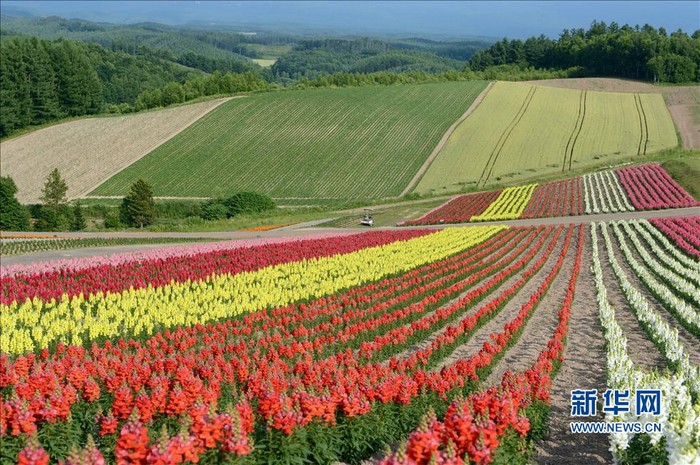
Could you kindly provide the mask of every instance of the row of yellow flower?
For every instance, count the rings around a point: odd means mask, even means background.
[[[516,219],[521,216],[530,200],[538,183],[515,187],[505,188],[499,195],[486,209],[482,214],[471,217],[471,221],[492,221]]]
[[[332,294],[342,289],[373,281],[441,259],[482,242],[506,227],[500,226],[453,228],[417,238],[365,249],[347,254],[281,264],[254,271],[236,274],[215,275],[203,281],[176,283],[157,288],[133,289],[119,293],[64,298],[59,301],[43,302],[37,299],[0,306],[0,352],[18,354],[44,348],[57,341],[80,346],[101,337],[148,335],[165,328],[203,323],[265,308],[283,306],[296,301]]]

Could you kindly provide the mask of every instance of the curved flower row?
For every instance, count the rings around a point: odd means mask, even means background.
[[[607,298],[607,290],[604,283],[599,251],[598,225],[593,224],[591,231],[593,252],[592,256],[593,262],[592,269],[596,286],[600,320],[602,324],[606,341],[608,374],[608,388],[630,390],[631,405],[630,412],[615,416],[608,414],[607,421],[659,421],[662,425],[662,434],[650,433],[651,444],[657,445],[662,436],[666,438],[666,446],[670,465],[694,463],[700,458],[700,403],[693,404],[691,392],[687,378],[679,372],[669,375],[662,375],[652,372],[645,372],[636,367],[627,353],[627,341],[620,326],[615,319],[615,312]],[[660,417],[636,416],[634,407],[635,393],[638,389],[660,389],[662,393],[662,413]],[[610,434],[613,455],[619,457],[628,447],[633,434],[620,432]]]
[[[665,265],[695,284],[700,287],[700,261],[693,260],[682,252],[673,244],[665,236],[646,220],[633,220],[629,222],[642,237],[655,256],[662,261]]]
[[[108,341],[103,348],[93,344],[89,352],[83,348],[69,347],[59,344],[56,352],[49,357],[49,351],[44,351],[39,359],[33,353],[9,361],[6,355],[0,356],[0,389],[14,385],[21,400],[34,401],[36,392],[25,388],[21,381],[25,377],[46,396],[52,395],[57,383],[60,391],[72,388],[84,391],[82,396],[89,399],[93,397],[86,389],[93,388],[85,383],[91,376],[101,380],[106,377],[106,387],[111,391],[121,386],[124,381],[136,382],[135,374],[129,374],[132,368],[147,362],[148,369],[136,370],[141,378],[132,388],[148,384],[150,372],[162,370],[173,375],[179,365],[162,365],[163,354],[193,355],[196,360],[207,360],[209,344],[218,340],[225,348],[223,352],[235,354],[230,367],[245,366],[263,348],[275,347],[279,356],[290,360],[306,353],[320,352],[327,346],[337,349],[355,336],[366,338],[371,335],[372,317],[403,315],[402,324],[407,321],[404,306],[420,297],[426,312],[437,305],[513,261],[526,250],[531,249],[502,279],[519,270],[540,248],[549,234],[542,234],[536,245],[530,242],[536,231],[520,230],[497,236],[465,252],[394,277],[310,302],[248,314],[243,318],[156,334],[143,343],[137,340],[121,341],[115,345]],[[491,282],[472,291],[469,301],[473,301],[479,294],[493,287]],[[487,256],[492,264],[486,267],[481,260]],[[55,380],[47,383],[46,374],[54,374]],[[109,370],[114,370],[114,377],[105,376]],[[42,407],[46,397],[40,399],[38,407]],[[38,369],[38,378],[29,373]],[[260,331],[265,335],[250,337]],[[236,345],[223,344],[227,339]],[[134,351],[140,356],[132,360]],[[165,340],[170,347],[165,351]],[[208,360],[215,366],[218,361]],[[121,412],[128,414],[131,408]],[[37,415],[40,410],[31,410]]]
[[[361,249],[426,235],[433,231],[389,231],[385,232],[373,232],[329,238],[266,243],[252,247],[239,248],[236,242],[228,243],[228,247],[177,248],[173,250],[165,249],[150,254],[150,258],[116,263],[104,263],[98,258],[93,266],[78,268],[66,268],[0,277],[0,304],[9,304],[14,301],[38,298],[44,301],[100,293],[117,293],[131,288],[138,289],[163,286],[168,284],[202,280],[214,275],[233,274],[245,271],[250,271],[282,263],[354,252]]]
[[[36,299],[0,306],[0,325],[4,328],[0,338],[0,350],[6,353],[17,354],[47,347],[51,344],[61,342],[79,345],[101,338],[119,335],[149,335],[163,328],[199,324],[269,307],[284,306],[296,301],[331,294],[345,288],[355,286],[441,259],[484,241],[505,227],[484,227],[476,228],[448,229],[423,237],[362,249],[352,253],[279,264],[254,271],[212,276],[202,281],[175,283],[155,288],[150,286],[112,294],[99,293],[88,296],[65,297],[58,301],[43,302]]]
[[[633,211],[634,209],[628,200],[626,194],[613,171],[604,171],[583,175],[583,180],[585,196],[585,212],[588,214],[593,214],[626,211]]]
[[[604,223],[599,224],[608,253],[608,260],[628,302],[633,312],[654,342],[659,346],[664,356],[685,378],[692,393],[696,395],[700,393],[700,367],[693,364],[679,339],[677,329],[673,328],[650,307],[648,301],[636,287],[629,281],[625,272],[619,264],[613,252],[613,245],[608,230],[608,226]],[[618,241],[625,256],[629,256],[630,252],[624,237],[618,235]]]
[[[471,221],[493,221],[515,219],[521,216],[532,196],[537,185],[536,183],[522,186],[506,188],[500,194],[489,206],[484,212],[478,215],[472,216]]]
[[[241,240],[236,240],[190,245],[176,246],[152,250],[122,253],[84,258],[65,259],[27,264],[0,265],[0,275],[6,277],[20,274],[27,275],[32,275],[54,271],[72,272],[101,265],[107,265],[114,266],[151,260],[163,260],[171,257],[190,256],[220,251],[246,248],[271,244],[280,244],[304,240],[316,240],[351,235],[351,232],[314,233],[300,237],[260,238]]]
[[[563,352],[576,284],[581,264],[584,241],[584,229],[580,227],[577,253],[564,301],[558,313],[559,322],[554,333],[532,367],[524,373],[517,374],[505,373],[500,385],[453,402],[448,408],[443,421],[438,421],[433,412],[428,414],[418,427],[400,447],[398,451],[380,461],[380,465],[427,465],[432,463],[458,465],[469,463],[491,463],[494,453],[507,431],[515,431],[522,437],[531,429],[530,420],[524,415],[525,409],[535,401],[548,403],[552,377],[555,366],[563,360]]]
[[[656,163],[644,165],[621,168],[616,171],[634,207],[638,210],[660,209],[699,206],[700,202],[698,202],[670,177],[666,171]]]
[[[471,194],[467,194],[453,198],[444,204],[434,209],[417,219],[401,223],[398,225],[425,225],[447,223],[457,223],[468,222],[475,215],[479,215],[500,195],[501,191],[497,190]]]
[[[653,219],[649,221],[670,238],[679,247],[687,254],[700,260],[700,218],[696,217],[690,218],[675,218]]]
[[[295,314],[289,308],[251,313],[244,318],[205,327],[200,326],[162,333],[143,344],[133,341],[122,341],[117,344],[93,345],[89,352],[82,348],[60,346],[54,355],[20,357],[10,365],[10,371],[0,370],[0,383],[14,384],[16,393],[31,401],[31,405],[9,400],[10,416],[0,414],[23,432],[21,418],[46,421],[57,416],[65,419],[67,404],[77,399],[111,398],[111,411],[97,420],[105,436],[116,434],[122,421],[137,407],[140,421],[145,425],[155,417],[188,413],[199,398],[209,406],[219,398],[222,405],[230,405],[226,393],[240,388],[258,398],[259,414],[268,419],[275,429],[292,432],[316,419],[333,423],[337,409],[349,418],[361,416],[376,404],[395,403],[402,405],[419,396],[422,388],[443,391],[464,385],[464,378],[487,366],[517,333],[551,284],[566,255],[565,245],[555,267],[513,320],[504,326],[504,332],[492,336],[479,353],[467,361],[461,361],[440,371],[426,372],[407,366],[398,371],[390,365],[358,364],[358,354],[344,350],[342,341],[356,334],[364,337],[373,333],[370,328],[356,332],[353,326],[339,325],[341,340],[331,345],[339,352],[326,359],[312,359],[316,345],[306,345],[307,332],[295,333],[299,344],[283,346],[283,336],[273,324],[277,317],[263,320],[262,316]],[[325,297],[308,304],[298,304],[304,313],[320,306],[326,307],[336,301],[343,305],[335,307],[338,316],[344,315],[347,299],[354,294],[348,291],[343,298]],[[474,264],[480,263],[486,254],[500,254],[503,240],[515,240],[517,235],[508,232],[474,254]],[[448,293],[436,301],[432,291],[426,289],[424,304],[440,303],[453,298]],[[244,320],[254,325],[244,331],[233,333],[236,323]],[[447,267],[440,263],[425,269],[424,273],[436,273]],[[486,317],[496,309],[490,302],[478,312]],[[555,237],[536,266],[542,266],[556,241]],[[368,295],[361,300],[373,304],[390,303],[383,298],[378,301]],[[169,451],[169,441],[180,440],[173,437],[158,444],[161,451]],[[462,303],[465,310],[477,299],[478,293]],[[218,444],[216,428],[207,426],[214,436],[211,443]],[[489,292],[495,282],[487,282],[480,293]],[[459,343],[460,339],[446,340],[441,347]],[[293,346],[296,353],[291,359],[284,354]],[[421,283],[420,276],[409,270],[407,274]],[[257,327],[270,336],[257,337]],[[546,235],[540,234],[537,243],[543,245]],[[57,389],[57,374],[62,377],[62,386]],[[42,393],[38,403],[33,402],[37,391]],[[465,277],[474,276],[473,271],[465,270]],[[211,414],[211,423],[216,424],[217,415]],[[406,326],[412,320],[396,320]],[[500,294],[508,297],[513,291],[507,290]],[[244,350],[242,345],[245,340],[250,345]],[[137,450],[148,448],[141,442]],[[354,347],[362,348],[361,338]],[[358,320],[371,321],[357,314]],[[460,254],[467,258],[472,250]],[[332,316],[328,322],[339,324]],[[507,257],[501,261],[507,263],[513,258]],[[394,346],[393,338],[385,343]],[[383,306],[377,306],[377,311],[381,314]],[[322,318],[316,327],[322,329]],[[401,285],[405,292],[412,288]],[[406,347],[413,343],[407,338]],[[511,274],[519,269],[513,266]]]
[[[581,215],[584,211],[584,198],[582,194],[583,187],[581,177],[577,177],[568,180],[554,181],[538,185],[533,194],[532,198],[520,218],[551,217]]]
[[[700,314],[694,310],[700,307],[700,289],[691,281],[687,280],[672,270],[667,268],[656,260],[644,247],[633,229],[625,222],[612,222],[613,229],[623,252],[625,259],[634,272],[651,291],[666,307],[678,312],[686,322],[695,328],[694,332],[700,334]],[[629,238],[644,264],[640,264],[635,258],[624,240],[625,236]],[[658,281],[653,274],[658,275],[665,283]],[[694,280],[700,279],[700,273],[693,276]]]

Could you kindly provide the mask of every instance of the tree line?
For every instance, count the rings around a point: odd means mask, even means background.
[[[69,188],[58,169],[54,169],[46,178],[42,192],[41,203],[27,206],[20,204],[16,197],[18,189],[13,179],[8,176],[0,176],[0,230],[11,231],[80,231],[88,228],[85,211],[99,214],[102,218],[102,225],[106,228],[137,227],[141,228],[154,224],[159,217],[178,219],[198,217],[206,221],[216,221],[244,214],[254,214],[276,209],[276,204],[268,195],[249,191],[236,192],[227,197],[212,198],[201,203],[177,201],[168,201],[157,205],[153,197],[153,187],[146,181],[140,178],[131,186],[129,192],[122,200],[117,212],[111,211],[104,205],[95,205],[85,208],[78,200],[70,208],[66,194]]]
[[[593,22],[588,30],[582,28],[563,31],[558,39],[551,39],[544,36],[532,37],[524,41],[503,39],[486,50],[478,52],[470,59],[468,66],[473,71],[483,71],[493,66],[506,65],[561,70],[578,67],[580,75],[618,77],[659,82],[680,83],[700,81],[700,30],[696,30],[691,36],[681,30],[668,34],[664,28],[657,29],[649,25],[632,27],[628,25],[620,26],[614,22],[608,25],[604,22]]]
[[[137,96],[145,91],[161,88],[171,82],[183,82],[203,74],[162,61],[110,51],[98,45],[67,40],[49,41],[32,37],[4,39],[0,43],[0,137],[27,126],[42,124],[66,117],[96,114],[104,111],[107,104],[135,103]]]
[[[48,41],[33,37],[29,38],[14,38],[0,42],[0,136],[5,136],[25,127],[47,123],[66,117],[89,115],[105,112],[125,113],[175,104],[206,96],[268,89],[270,85],[257,70],[223,73],[218,71],[208,74],[181,69],[165,60],[146,54],[133,56],[126,53],[108,50],[96,44],[65,40]],[[184,60],[198,60],[195,55],[183,55]]]

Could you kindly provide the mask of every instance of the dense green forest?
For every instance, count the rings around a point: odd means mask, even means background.
[[[400,48],[389,42],[366,38],[350,40],[329,38],[327,39],[303,40],[293,48],[291,52],[279,58],[270,70],[277,79],[297,79],[302,78],[315,79],[321,76],[339,73],[372,73],[381,71],[398,72],[421,71],[431,73],[440,73],[452,70],[463,70],[465,62],[421,50],[417,45],[411,49],[406,46]]]
[[[148,23],[129,25],[118,25],[52,17],[30,18],[2,15],[0,33],[0,136],[5,136],[27,126],[48,123],[64,117],[103,113],[124,113],[180,103],[205,96],[290,87],[362,86],[473,79],[510,80],[581,76],[610,76],[665,82],[700,82],[700,30],[690,36],[681,31],[671,33],[646,25],[641,28],[594,22],[589,29],[564,30],[557,40],[541,36],[521,41],[504,39],[495,43],[480,39],[443,42],[417,38],[380,40],[369,38],[311,38],[265,32],[253,33],[180,28]],[[262,68],[251,59],[260,57],[277,61],[269,68]]]
[[[45,123],[62,117],[92,114],[102,112],[107,104],[134,103],[142,92],[161,88],[172,82],[184,82],[202,75],[204,73],[151,57],[140,55],[134,56],[121,52],[113,52],[98,45],[67,40],[47,41],[33,37],[8,39],[0,41],[0,136],[26,126]]]
[[[615,23],[594,22],[588,30],[580,29],[566,30],[555,40],[542,36],[529,38],[525,41],[503,39],[486,50],[476,53],[469,61],[470,70],[481,71],[495,65],[514,64],[519,66],[549,69],[563,69],[579,67],[581,75],[619,77],[659,82],[679,83],[700,81],[700,30],[696,30],[691,36],[681,30],[669,34],[662,28],[656,29],[648,24],[642,27],[620,26]]]

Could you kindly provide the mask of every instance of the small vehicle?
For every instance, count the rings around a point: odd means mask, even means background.
[[[372,227],[374,224],[374,218],[372,214],[372,209],[365,209],[365,213],[364,216],[361,221],[361,225],[368,226]]]

